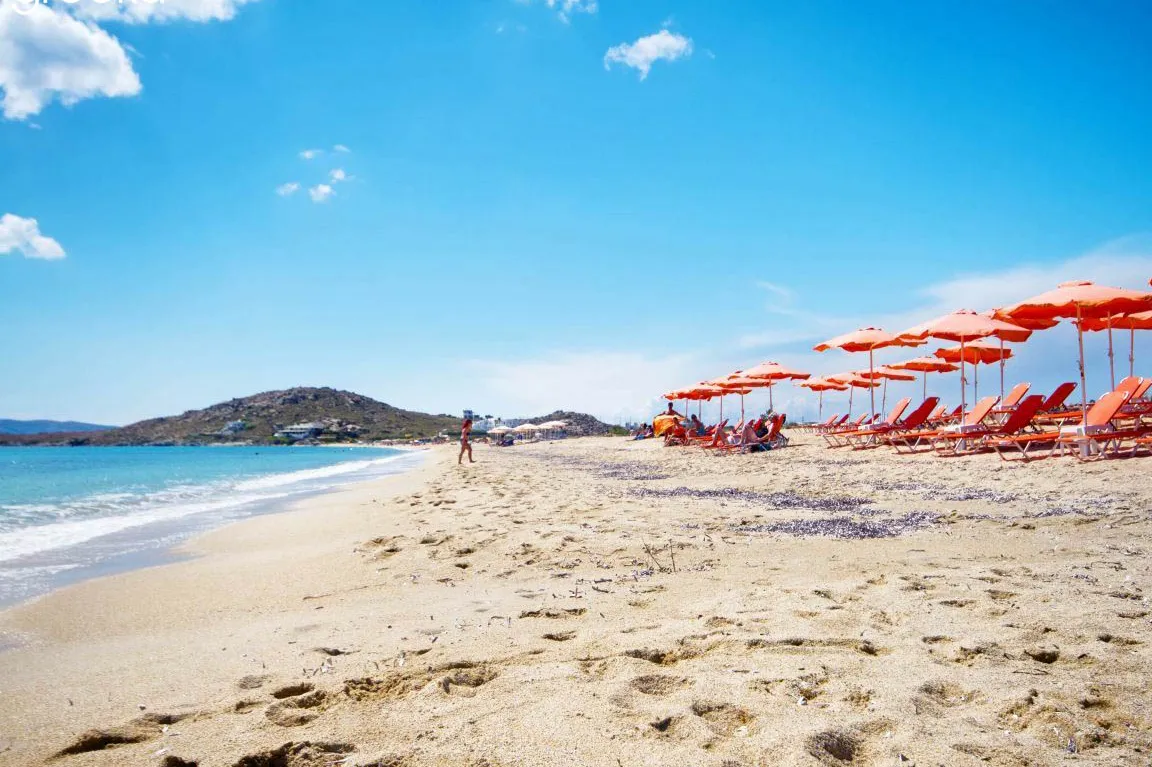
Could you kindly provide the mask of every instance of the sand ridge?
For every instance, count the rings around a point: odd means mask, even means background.
[[[203,559],[85,584],[0,616],[0,628],[31,638],[30,645],[0,656],[0,764],[292,767],[307,765],[745,765],[1147,765],[1152,754],[1152,716],[1148,696],[1150,495],[1145,462],[1004,464],[992,455],[961,459],[831,451],[802,436],[788,450],[723,457],[612,438],[477,450],[478,465],[459,467],[446,449],[419,472],[307,501],[298,512],[241,523],[194,542]]]

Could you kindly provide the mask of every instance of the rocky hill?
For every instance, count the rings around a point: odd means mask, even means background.
[[[555,411],[549,415],[528,419],[532,423],[539,424],[551,421],[565,421],[568,425],[567,433],[573,436],[600,436],[610,434],[612,427],[588,414],[568,411]]]
[[[0,437],[0,443],[55,443],[66,437],[71,444],[110,445],[191,444],[224,444],[238,442],[266,443],[280,441],[275,434],[288,427],[305,424],[315,427],[309,436],[321,442],[353,440],[406,439],[433,436],[443,430],[455,431],[460,428],[460,419],[445,415],[433,415],[403,410],[359,394],[327,388],[295,388],[290,390],[268,392],[217,404],[205,409],[185,412],[181,415],[154,419],[107,431],[81,435],[41,435],[36,439],[8,440]]]

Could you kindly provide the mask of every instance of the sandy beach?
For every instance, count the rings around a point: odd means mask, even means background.
[[[606,767],[824,765],[1142,765],[1152,759],[1150,526],[1152,498],[1146,459],[1082,465],[1067,459],[1008,465],[993,455],[951,459],[825,449],[814,437],[795,436],[793,447],[764,454],[723,456],[607,437],[495,449],[478,446],[476,465],[457,466],[452,448],[436,449],[421,469],[309,499],[289,512],[247,520],[196,539],[183,547],[191,560],[80,584],[0,615],[0,666],[0,765],[220,767],[602,765]]]

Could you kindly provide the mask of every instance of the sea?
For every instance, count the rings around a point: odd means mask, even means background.
[[[0,607],[22,602],[73,582],[179,559],[170,549],[194,534],[246,517],[283,510],[292,501],[349,483],[410,470],[423,460],[422,452],[387,448],[349,447],[21,447],[0,449]]]

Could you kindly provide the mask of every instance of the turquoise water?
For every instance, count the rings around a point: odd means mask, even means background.
[[[0,605],[40,594],[60,583],[157,560],[156,553],[197,531],[274,508],[284,499],[324,490],[343,483],[406,470],[420,461],[420,454],[384,448],[302,448],[249,447],[189,448],[0,448]]]

